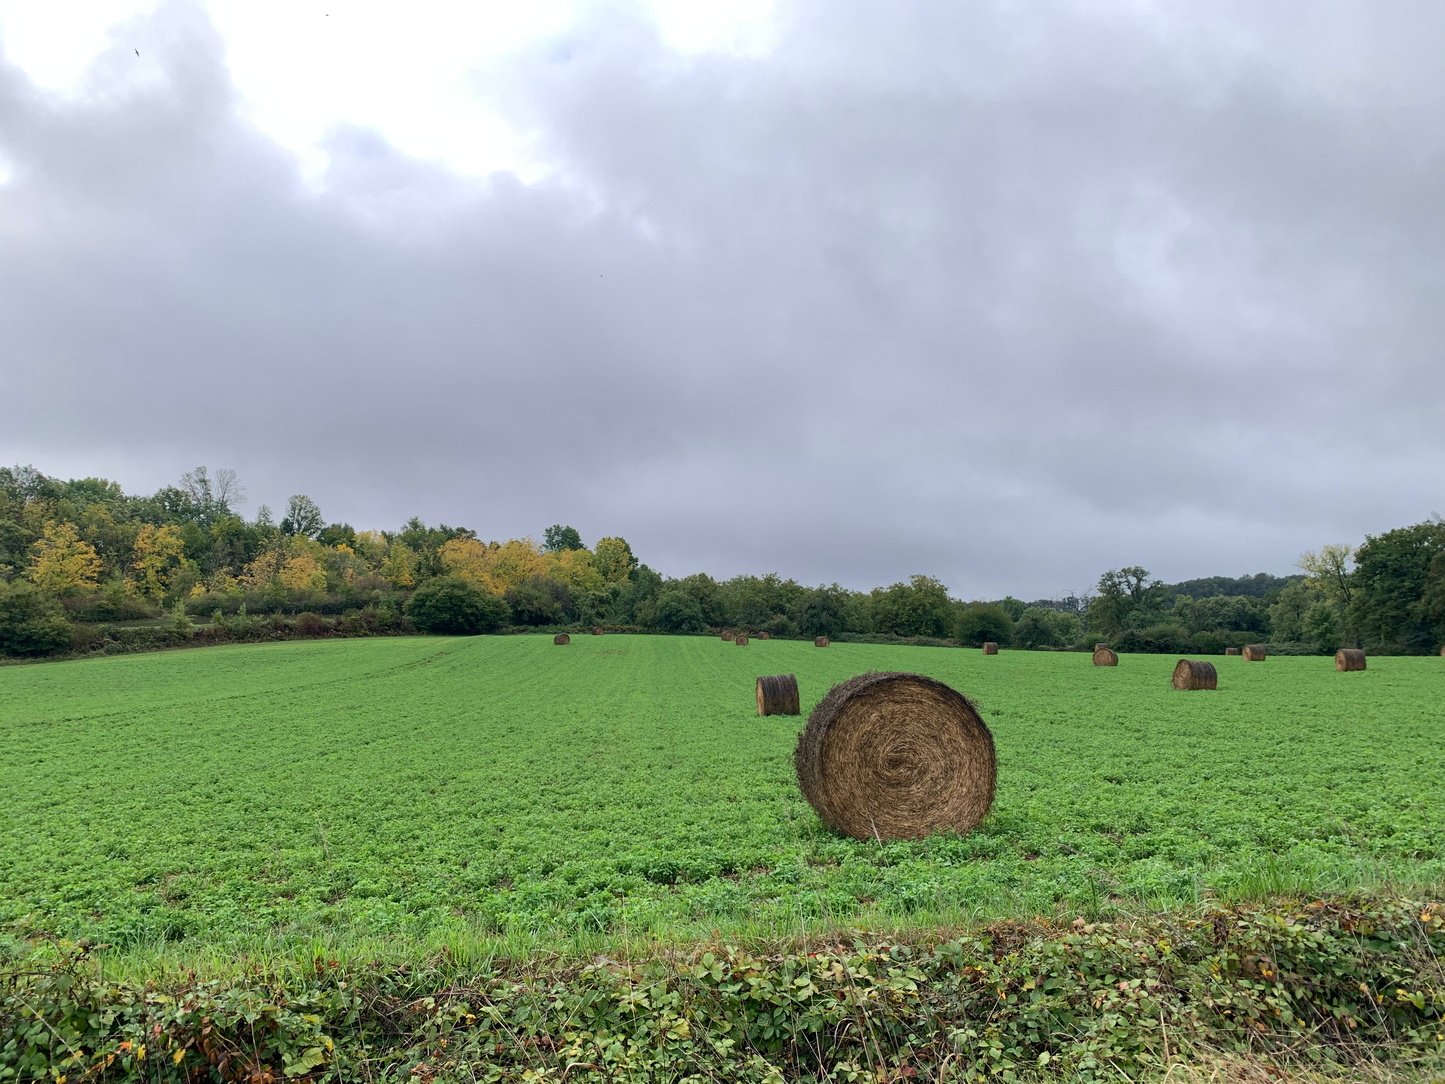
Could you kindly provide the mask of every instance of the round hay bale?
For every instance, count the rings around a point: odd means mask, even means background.
[[[728,631],[724,631],[721,635],[721,640],[725,642],[730,642],[734,640],[736,634],[730,630]]]
[[[1362,671],[1366,669],[1366,656],[1364,650],[1349,648],[1340,648],[1335,655],[1335,666],[1337,670],[1342,672],[1353,671]]]
[[[570,636],[566,633],[559,633],[554,636],[554,645],[566,645],[570,644]]]
[[[604,634],[604,630],[602,626],[594,626],[591,631],[592,635],[596,636],[600,636]]]
[[[1245,645],[1243,648],[1243,659],[1246,661],[1265,661],[1267,654],[1265,645],[1257,645]]]
[[[1098,666],[1118,666],[1118,655],[1110,648],[1102,645],[1095,648],[1093,655],[1093,665]]]
[[[1227,647],[1224,652],[1226,656],[1238,656],[1240,653],[1240,649],[1236,647]]]
[[[757,638],[760,640],[770,640],[770,635],[767,631],[763,631],[757,634]]]
[[[982,820],[992,804],[996,783],[996,761],[993,738],[974,705],[951,687],[919,674],[872,671],[835,686],[813,711],[795,749],[795,766],[801,790],[821,819],[836,831],[860,839],[917,839],[943,828],[966,834]]]
[[[747,646],[749,641],[747,635],[740,633],[735,636],[734,643],[738,646]]]
[[[999,645],[995,642],[985,642],[982,647],[983,654],[988,655],[994,655],[998,654]]]
[[[1180,690],[1212,690],[1217,688],[1217,672],[1213,664],[1205,661],[1180,659],[1176,665],[1172,679],[1173,688]]]
[[[815,647],[826,647],[830,646],[830,639],[826,636],[822,635],[815,637],[814,644]],[[1445,649],[1442,649],[1442,655],[1445,655]]]
[[[796,677],[791,674],[783,675],[758,677],[756,683],[756,701],[759,716],[778,715],[800,715],[800,697]]]

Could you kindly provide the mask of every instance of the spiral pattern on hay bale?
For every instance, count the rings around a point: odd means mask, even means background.
[[[570,636],[566,633],[559,633],[554,636],[554,645],[566,645],[570,644]]]
[[[1180,690],[1213,690],[1217,688],[1217,672],[1213,664],[1205,661],[1181,659],[1176,665],[1172,679],[1173,688]]]
[[[996,642],[985,642],[982,646],[982,650],[984,655],[994,655],[998,654],[999,646]]]
[[[1240,649],[1236,647],[1227,647],[1224,652],[1226,656],[1238,656],[1240,653]]]
[[[972,702],[947,685],[920,674],[871,671],[834,687],[814,709],[795,749],[795,767],[802,792],[821,819],[836,831],[860,839],[917,839],[944,828],[966,834],[982,820],[992,804],[996,783],[996,757],[992,736]]]
[[[1337,670],[1342,672],[1355,671],[1362,671],[1366,669],[1366,656],[1364,650],[1349,648],[1340,648],[1335,655],[1335,666]]]
[[[1243,648],[1243,659],[1246,661],[1265,661],[1267,654],[1265,645],[1245,645]]]
[[[736,646],[747,646],[748,642],[748,637],[744,634],[740,633],[735,636],[734,642]]]
[[[815,647],[826,647],[830,646],[830,639],[826,636],[822,635],[815,637],[814,644]],[[1445,649],[1442,649],[1442,655],[1445,655]]]
[[[1093,654],[1093,666],[1118,666],[1118,655],[1111,648],[1101,645],[1097,646]]]
[[[725,642],[731,642],[735,640],[736,633],[728,629],[721,634],[721,640]]]
[[[794,674],[758,677],[756,683],[756,695],[758,716],[779,715],[800,715],[800,697],[798,684]]]

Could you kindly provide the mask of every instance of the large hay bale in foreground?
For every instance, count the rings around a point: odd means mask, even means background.
[[[1093,665],[1098,666],[1118,666],[1118,657],[1117,653],[1107,646],[1097,646],[1093,654]]]
[[[1364,650],[1349,648],[1341,648],[1335,653],[1335,666],[1337,670],[1342,672],[1353,671],[1362,671],[1366,669],[1366,656]]]
[[[1246,661],[1265,661],[1267,654],[1265,645],[1255,645],[1245,645],[1243,649],[1243,659]]]
[[[730,642],[735,640],[736,635],[734,631],[730,630],[722,632],[721,636],[721,640],[725,642]]]
[[[800,693],[795,675],[789,674],[774,676],[762,676],[757,678],[756,687],[756,698],[758,715],[763,716],[784,714],[791,715],[800,715]]]
[[[994,655],[998,654],[999,646],[996,642],[985,642],[982,646],[983,653],[986,655]]]
[[[566,645],[570,644],[570,636],[566,633],[559,633],[554,636],[554,645]]]
[[[919,674],[871,671],[834,687],[813,711],[795,749],[795,765],[801,790],[821,819],[836,831],[860,839],[913,839],[943,828],[966,834],[982,820],[992,804],[996,782],[996,759],[992,736],[973,704],[949,686]]]
[[[1180,690],[1213,690],[1217,688],[1217,672],[1213,664],[1205,661],[1180,659],[1176,665],[1172,679],[1173,688]]]
[[[736,646],[747,646],[748,642],[748,637],[744,634],[740,633],[735,636],[734,642]]]
[[[1224,652],[1226,656],[1236,656],[1240,655],[1240,649],[1237,647],[1227,647]]]
[[[826,636],[822,635],[815,637],[814,644],[815,647],[826,647],[830,646],[830,639]],[[1445,649],[1442,649],[1442,654],[1445,654]]]

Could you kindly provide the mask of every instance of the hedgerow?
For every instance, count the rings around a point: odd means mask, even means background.
[[[1440,1065],[1445,1054],[1444,904],[1434,899],[1355,899],[1211,909],[1117,923],[1010,924],[944,937],[841,935],[776,954],[732,945],[587,961],[501,961],[468,970],[440,957],[424,966],[340,966],[319,957],[304,973],[202,980],[191,974],[143,983],[107,981],[90,959],[88,945],[56,944],[48,963],[16,963],[0,979],[0,1079],[73,1081],[419,1081],[668,1080],[862,1081],[1152,1078],[1180,1061],[1234,1054],[1273,1063],[1352,1064],[1371,1059],[1417,1070]]]

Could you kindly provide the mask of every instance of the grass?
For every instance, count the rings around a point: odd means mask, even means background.
[[[650,937],[763,936],[821,924],[948,925],[1018,914],[1141,910],[1291,892],[1328,893],[1388,882],[1419,887],[1445,883],[1445,659],[1376,658],[1365,673],[1337,674],[1328,658],[1221,659],[1218,692],[1176,693],[1167,684],[1174,657],[1123,656],[1117,668],[1092,668],[1087,655],[959,650],[766,640],[743,648],[707,638],[579,637],[562,649],[545,636],[314,641],[132,656],[0,669],[0,921],[22,938],[38,930],[104,942],[137,960],[159,952],[225,960],[241,953],[428,952],[444,945],[504,953]],[[797,793],[790,757],[801,718],[755,716],[752,681],[759,673],[797,673],[805,714],[832,684],[868,669],[914,669],[950,683],[979,703],[999,747],[999,791],[992,815],[976,833],[882,846],[834,837]]]

